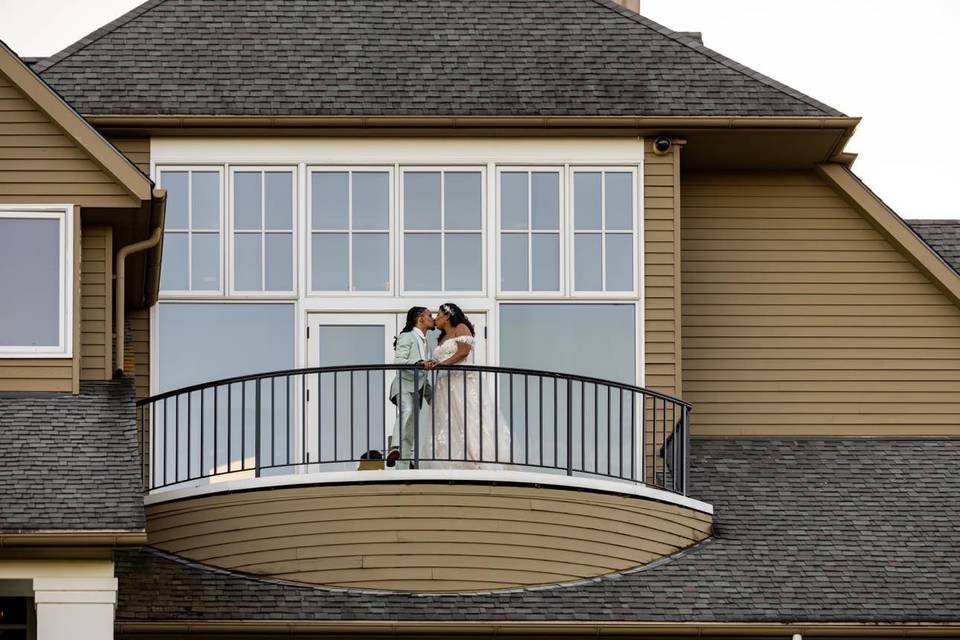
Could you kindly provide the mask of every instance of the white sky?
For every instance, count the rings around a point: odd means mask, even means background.
[[[705,45],[849,114],[865,118],[847,149],[860,154],[854,170],[901,215],[908,218],[960,218],[960,200],[956,186],[960,181],[960,118],[957,113],[960,90],[960,1],[954,0],[672,0],[641,0],[643,14],[675,30],[703,31]],[[138,4],[140,0],[0,0],[0,38],[21,55],[38,56],[54,53]]]

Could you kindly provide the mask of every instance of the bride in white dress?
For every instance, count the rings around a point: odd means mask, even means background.
[[[500,415],[495,404],[493,374],[485,374],[475,371],[457,370],[458,365],[473,364],[474,328],[458,305],[447,303],[439,308],[434,326],[443,332],[432,359],[425,364],[426,368],[445,367],[436,371],[432,404],[428,411],[432,425],[432,439],[421,446],[424,458],[442,461],[442,467],[499,469],[499,462],[510,462],[510,427]]]

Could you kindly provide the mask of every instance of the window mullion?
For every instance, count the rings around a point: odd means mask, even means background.
[[[260,171],[261,187],[261,209],[260,213],[261,221],[260,237],[261,261],[261,291],[266,291],[266,254],[265,239],[266,219],[265,221],[266,210],[265,206],[266,200],[266,190],[265,171]]]
[[[440,230],[441,250],[440,254],[441,292],[446,291],[446,285],[445,274],[446,270],[445,253],[446,238],[445,219],[445,179],[446,171],[440,170],[440,212],[441,216],[440,225]]]
[[[601,269],[601,291],[607,291],[606,247],[605,209],[606,207],[606,195],[605,191],[606,185],[606,171],[600,171],[601,181],[601,214],[600,229],[601,249],[600,253]]]
[[[192,196],[193,182],[193,176],[194,172],[192,170],[187,172],[187,207],[188,211],[187,238],[187,291],[193,291],[192,273],[193,231],[193,200]]]

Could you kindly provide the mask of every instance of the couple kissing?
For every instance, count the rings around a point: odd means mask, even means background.
[[[394,365],[419,365],[431,373],[417,373],[412,369],[399,370],[390,387],[390,400],[399,408],[386,459],[388,465],[403,469],[416,468],[415,458],[419,458],[441,467],[462,466],[477,466],[480,462],[481,437],[487,451],[494,451],[494,438],[498,435],[496,408],[486,399],[481,403],[480,387],[483,383],[479,373],[470,369],[458,369],[458,365],[473,365],[475,333],[472,323],[456,304],[444,303],[434,315],[428,308],[417,306],[408,310],[404,328],[394,342]],[[430,352],[426,333],[434,329],[441,331],[436,349]],[[420,441],[420,456],[414,456],[414,444]],[[429,412],[423,412],[424,400],[431,405]],[[419,424],[420,434],[416,438],[415,429]]]

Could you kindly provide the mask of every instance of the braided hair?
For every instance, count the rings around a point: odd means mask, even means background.
[[[460,307],[453,303],[445,303],[438,309],[450,317],[450,324],[454,327],[464,323],[470,331],[471,335],[475,336],[475,329],[473,325],[469,320]]]
[[[428,308],[420,306],[414,306],[409,309],[406,315],[406,322],[401,334],[412,331],[415,327],[419,316]],[[399,335],[395,337],[393,344],[394,350],[396,348]]]

